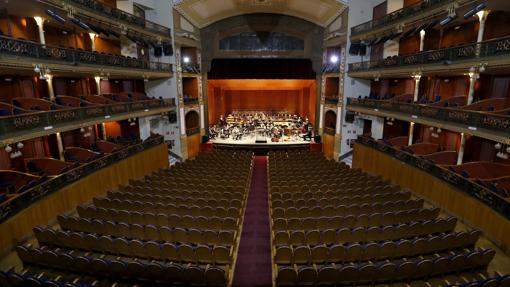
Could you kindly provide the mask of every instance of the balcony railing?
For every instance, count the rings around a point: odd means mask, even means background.
[[[375,110],[402,113],[420,118],[427,118],[431,120],[440,121],[464,125],[470,127],[485,129],[497,132],[510,134],[510,116],[494,114],[487,112],[483,112],[467,110],[456,108],[437,107],[420,104],[402,103],[380,100],[365,99],[347,98],[347,109],[350,106],[365,108]]]
[[[60,110],[44,111],[4,117],[0,117],[0,140],[4,140],[12,137],[16,134],[22,134],[30,131],[37,130],[41,131],[50,130],[59,126],[80,124],[80,122],[97,120],[98,118],[104,120],[104,119],[118,115],[135,112],[142,111],[150,112],[150,109],[169,107],[175,107],[174,101],[152,100],[143,101],[124,103],[119,103],[106,105],[64,109]]]
[[[338,104],[339,99],[336,97],[325,97],[325,103],[328,104],[334,104],[334,105]]]
[[[183,73],[200,74],[201,72],[200,65],[198,64],[183,64],[182,67],[182,71]]]
[[[26,57],[44,60],[64,62],[74,65],[78,63],[82,64],[103,66],[118,67],[133,69],[139,69],[166,72],[172,72],[172,65],[167,63],[150,62],[133,58],[116,55],[106,54],[75,49],[59,47],[54,47],[46,45],[44,46],[39,43],[7,37],[0,36],[0,54],[5,54],[22,57]]]
[[[95,0],[66,0],[67,3],[73,5],[77,5],[90,11],[104,16],[115,20],[119,22],[137,26],[163,35],[168,37],[171,36],[171,30],[168,28],[163,26],[128,13],[118,9],[102,3]]]
[[[354,72],[365,71],[388,68],[400,67],[429,64],[448,63],[452,63],[456,61],[470,60],[480,58],[504,55],[510,54],[510,37],[505,37],[478,43],[472,43],[456,47],[427,51],[415,54],[400,56],[395,56],[380,60],[353,63],[349,64],[349,72]]]
[[[192,98],[183,98],[183,100],[184,104],[189,105],[197,104],[199,103],[199,99],[194,97],[190,97]]]
[[[31,188],[0,204],[0,223],[6,220],[31,204],[48,195],[84,177],[93,173],[98,170],[120,161],[135,154],[139,153],[161,144],[165,142],[162,136],[146,139],[143,143],[131,146],[111,154],[109,154],[91,162],[82,165],[69,171],[59,175]]]
[[[451,0],[429,0],[427,1],[422,1],[413,5],[407,6],[401,9],[395,11],[380,18],[376,20],[371,20],[351,28],[351,36],[357,35],[385,25],[393,24],[404,19],[408,17],[417,15],[423,12],[434,8],[441,5],[450,2],[454,2]]]
[[[510,201],[506,200],[490,190],[462,176],[447,169],[441,167],[431,162],[396,148],[370,138],[360,136],[357,140],[357,143],[365,145],[387,154],[405,163],[422,170],[427,173],[448,183],[463,191],[473,197],[479,200],[508,219],[510,219]]]

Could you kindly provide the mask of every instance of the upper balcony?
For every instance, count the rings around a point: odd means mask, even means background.
[[[439,13],[444,13],[448,7],[455,3],[460,6],[474,2],[473,0],[429,0],[427,1],[422,1],[395,11],[375,20],[371,20],[353,27],[351,29],[350,37],[352,41],[369,38],[374,35],[383,33],[387,30],[393,29],[401,23],[408,23],[412,22],[435,15]]]
[[[496,69],[500,67],[508,67],[510,64],[510,37],[504,37],[486,41],[479,43],[472,43],[455,47],[426,51],[415,54],[389,57],[381,60],[360,62],[349,64],[349,75],[353,77],[367,78],[381,77],[388,77],[409,76],[418,69],[422,74],[433,73],[437,75],[442,73],[449,74],[457,72],[466,73],[470,67],[482,62],[487,63],[488,69]]]
[[[82,15],[90,18],[94,18],[111,24],[115,26],[124,25],[133,30],[139,33],[146,34],[150,34],[161,37],[163,39],[167,40],[171,39],[171,29],[132,14],[126,12],[95,0],[68,0],[64,1],[58,0],[37,0],[40,2],[65,10],[72,9],[78,16]]]
[[[35,42],[8,37],[0,36],[0,65],[6,68],[21,69],[34,69],[33,65],[34,61],[41,64],[46,64],[52,71],[75,72],[81,72],[97,74],[99,70],[105,73],[110,73],[111,76],[115,75],[139,77],[141,72],[152,78],[163,78],[172,76],[172,65],[167,63],[151,62],[130,57],[82,50],[82,49],[67,48],[44,45]]]
[[[13,143],[28,139],[101,123],[160,114],[175,110],[175,100],[166,100],[145,98],[125,100],[127,96],[121,95],[117,97],[110,95],[110,98],[99,96],[67,97],[58,96],[56,102],[32,98],[16,98],[12,104],[0,103],[0,147]],[[72,104],[77,101],[79,105]]]
[[[492,140],[503,143],[510,143],[510,116],[506,110],[491,112],[477,110],[481,102],[459,108],[455,108],[433,105],[411,103],[383,100],[365,99],[347,98],[347,109],[352,111],[384,117],[390,117],[405,121],[440,127],[457,132],[461,132]]]

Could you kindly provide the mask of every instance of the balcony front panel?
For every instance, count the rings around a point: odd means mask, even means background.
[[[44,46],[39,43],[7,37],[0,36],[0,56],[7,56],[27,58],[40,60],[46,62],[57,63],[71,66],[75,69],[79,69],[79,65],[91,66],[95,66],[99,68],[106,68],[110,67],[119,69],[147,71],[168,74],[172,74],[172,65],[167,63],[151,62],[116,55],[112,55],[94,52],[60,47]],[[4,62],[1,58],[0,62]]]
[[[465,110],[455,108],[437,107],[419,104],[394,102],[381,100],[347,98],[347,109],[355,111],[382,116],[388,116],[407,121],[412,121],[428,123],[438,123],[448,129],[461,132],[465,132],[483,137],[487,137],[492,135],[502,142],[509,142],[510,128],[510,116],[499,115],[488,112],[484,112]]]
[[[74,129],[78,127],[91,125],[114,120],[120,120],[128,118],[148,116],[170,111],[176,107],[174,101],[152,100],[144,101],[97,106],[74,108],[50,111],[36,112],[12,116],[0,117],[0,144],[3,146],[21,140],[54,133],[58,131],[62,131]]]
[[[370,61],[353,63],[349,64],[349,75],[355,76],[364,72],[383,72],[386,76],[389,69],[397,69],[402,72],[407,70],[410,77],[412,72],[419,67],[421,69],[427,66],[431,66],[436,65],[440,66],[438,69],[450,70],[454,64],[465,62],[477,62],[490,60],[494,60],[496,64],[504,58],[508,60],[510,53],[510,37],[504,37],[479,43],[473,43],[456,47],[426,51],[415,54],[389,57],[381,60]]]

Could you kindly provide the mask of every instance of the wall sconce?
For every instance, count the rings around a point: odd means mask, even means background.
[[[438,127],[439,128],[437,128],[430,126],[429,129],[431,132],[431,137],[438,138],[439,138],[439,134],[443,133],[442,132],[442,129]]]
[[[393,126],[394,122],[395,119],[393,118],[388,117],[386,118],[387,122],[386,120],[387,125],[392,126]]]
[[[500,143],[496,143],[494,146],[497,151],[498,149],[498,153],[495,155],[499,158],[503,159],[507,159],[509,158],[508,155],[510,152],[510,145],[503,145]]]

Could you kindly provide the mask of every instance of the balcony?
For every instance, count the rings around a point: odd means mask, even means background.
[[[398,22],[406,20],[408,22],[412,22],[411,18],[418,16],[422,18],[432,14],[436,11],[444,11],[443,7],[455,2],[451,0],[429,0],[427,1],[422,1],[413,5],[407,6],[384,16],[376,20],[371,20],[351,28],[351,40],[354,38],[359,38],[360,35],[382,29],[386,27],[389,28],[393,28]],[[469,1],[460,1],[464,3]]]
[[[199,99],[194,97],[185,98],[187,97],[183,98],[183,101],[185,105],[198,105],[199,101]]]
[[[510,133],[510,116],[488,112],[482,112],[455,108],[441,107],[420,104],[408,103],[403,103],[381,100],[347,98],[347,108],[352,111],[384,117],[392,117],[400,120],[409,121],[436,126],[440,126],[453,131],[470,134],[504,143],[510,143],[508,136]]]
[[[450,71],[456,68],[460,69],[465,72],[468,71],[473,62],[486,61],[495,61],[489,64],[491,67],[504,65],[510,63],[510,37],[504,37],[478,43],[472,43],[456,47],[426,51],[415,54],[389,57],[381,60],[353,63],[349,64],[349,75],[356,76],[362,76],[366,75],[373,78],[374,72],[384,72],[384,77],[391,77],[393,74],[393,70],[399,70],[395,73],[401,73],[410,76],[412,72],[419,68],[426,72],[428,68],[435,71],[440,70]],[[502,60],[501,56],[506,56]],[[367,74],[363,73],[370,72]]]
[[[328,104],[337,105],[339,100],[337,97],[325,97],[325,103]]]
[[[86,107],[75,107],[56,110],[31,112],[18,115],[0,117],[0,145],[4,146],[18,141],[32,138],[37,136],[41,136],[74,129],[78,127],[97,124],[107,121],[113,121],[136,117],[142,117],[167,112],[175,108],[175,104],[173,101],[155,100],[143,100],[145,101],[127,102],[102,105],[97,105]]]
[[[117,55],[107,54],[76,49],[59,47],[54,47],[29,41],[0,36],[0,55],[2,56],[0,62],[8,62],[7,56],[12,56],[14,63],[19,62],[19,58],[30,58],[30,67],[32,67],[33,59],[52,63],[68,65],[70,70],[77,70],[79,66],[88,67],[93,67],[103,69],[110,67],[116,69],[125,69],[127,72],[133,69],[140,70],[133,73],[140,76],[140,71],[147,71],[161,74],[162,72],[167,76],[172,73],[172,65],[167,63],[150,62],[133,58]]]
[[[118,9],[95,0],[68,0],[64,1],[50,0],[42,0],[45,2],[61,7],[62,4],[71,6],[77,8],[82,9],[87,12],[88,16],[94,17],[101,16],[102,19],[112,22],[116,25],[119,23],[133,27],[140,31],[147,31],[169,38],[171,37],[171,30],[168,28],[163,26]]]
[[[183,73],[194,74],[200,74],[201,72],[200,65],[198,64],[183,64],[182,67],[182,71]]]
[[[38,183],[34,185],[34,180],[28,184],[27,189],[23,189],[13,194],[9,194],[8,199],[0,204],[0,222],[3,222],[23,209],[42,198],[60,189],[101,169],[123,160],[135,154],[140,153],[161,144],[165,141],[161,135],[156,137],[152,137],[139,144],[129,146],[118,151],[103,156],[87,163],[82,164],[63,173],[46,180],[42,177],[26,175],[37,179]]]
[[[453,171],[424,158],[412,154],[402,150],[401,149],[370,138],[359,136],[356,143],[370,147],[380,152],[387,154],[392,157],[429,174],[454,186],[480,201],[506,218],[506,219],[510,219],[510,201],[492,191],[488,188]]]

